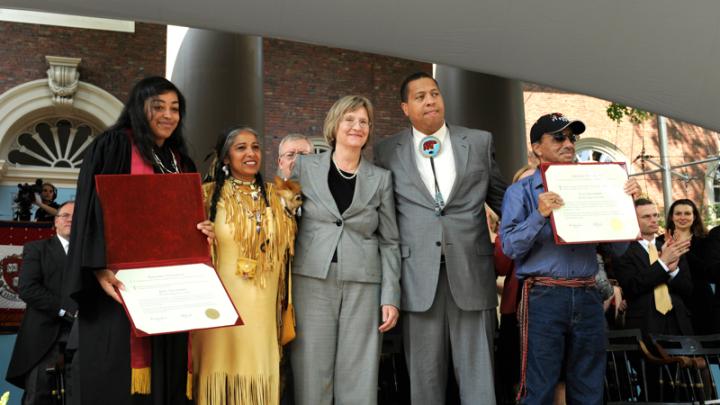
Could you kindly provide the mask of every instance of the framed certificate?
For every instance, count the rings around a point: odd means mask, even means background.
[[[552,211],[551,221],[556,244],[574,244],[638,240],[640,231],[632,197],[624,192],[624,186],[628,178],[624,163],[612,162],[610,163],[560,163],[542,164],[540,168],[545,190],[555,192],[565,201],[561,208]]]
[[[199,174],[172,174],[168,175],[97,175],[95,179],[103,214],[107,264],[125,286],[119,293],[135,334],[139,336],[163,334],[234,325],[241,325],[242,321],[216,272],[211,264],[209,247],[206,238],[195,226],[205,220]]]

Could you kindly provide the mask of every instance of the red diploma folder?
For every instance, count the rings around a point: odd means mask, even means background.
[[[169,175],[96,175],[95,180],[103,215],[107,266],[115,272],[132,269],[142,269],[146,272],[161,269],[157,275],[174,266],[204,264],[211,266],[210,251],[206,236],[197,229],[197,224],[205,220],[199,174],[173,174]],[[192,322],[186,322],[181,328],[154,333],[136,325],[135,318],[141,323],[155,318],[149,315],[142,319],[130,300],[129,291],[121,292],[125,309],[137,335],[150,335],[208,328],[207,324],[199,328]],[[156,295],[175,294],[185,288],[191,298],[190,287],[176,274]],[[208,319],[217,320],[222,312],[218,312],[219,307],[209,305],[199,313],[185,314],[188,320],[205,315]],[[164,301],[153,302],[146,296],[140,300],[146,308],[152,310],[153,305],[164,305]],[[235,319],[232,323],[210,326],[217,327],[243,324],[233,305]],[[171,298],[178,304],[188,302],[188,307],[195,305],[189,297],[187,301],[181,296],[177,295]],[[151,286],[147,281],[133,291],[160,287],[156,285]],[[224,287],[219,288],[228,302],[232,303]],[[216,273],[212,270],[212,276],[222,285]],[[163,311],[158,316],[171,312]]]

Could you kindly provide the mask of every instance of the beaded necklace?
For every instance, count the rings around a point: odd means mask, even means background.
[[[179,169],[176,160],[175,155],[171,150],[170,154],[172,159],[172,167],[169,169],[164,165],[153,149],[152,153],[154,162],[161,171],[161,173],[179,173]]]
[[[345,174],[344,173],[339,167],[335,159],[334,155],[334,153],[332,157],[331,157],[335,167],[339,175],[343,178],[347,180],[351,180],[355,178],[357,176],[359,165],[359,163],[354,172],[352,172],[349,176]]]
[[[256,233],[260,233],[262,226],[262,218],[264,205],[260,200],[261,191],[260,188],[255,181],[245,181],[230,177],[231,182],[236,201],[245,209],[246,213],[249,218],[254,218]],[[240,193],[251,197],[253,207],[249,207],[246,205],[242,204]]]

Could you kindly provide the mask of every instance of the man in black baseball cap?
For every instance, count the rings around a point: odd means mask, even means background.
[[[599,405],[603,403],[604,374],[606,337],[602,301],[594,283],[598,268],[596,256],[598,247],[596,243],[574,244],[555,244],[550,218],[551,213],[565,204],[558,193],[544,189],[541,173],[538,169],[532,176],[515,183],[507,189],[503,203],[501,229],[503,253],[515,261],[517,277],[525,284],[522,306],[523,358],[524,364],[520,392],[523,405],[553,403],[554,388],[560,378],[563,364],[565,368],[567,403]],[[541,163],[572,163],[575,157],[575,144],[577,136],[585,131],[585,125],[580,121],[570,120],[558,113],[541,116],[531,128],[531,148]],[[625,193],[635,196],[639,195],[640,188],[635,179],[629,179],[625,185]],[[621,242],[602,247],[620,256],[627,247],[627,243]]]
[[[574,145],[577,140],[579,135],[585,131],[585,125],[582,121],[576,120],[570,120],[561,113],[552,113],[541,116],[532,127],[530,134],[531,145],[533,152],[541,161],[552,162],[572,162],[575,155],[575,150]]]

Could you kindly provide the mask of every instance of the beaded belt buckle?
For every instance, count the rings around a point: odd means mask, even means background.
[[[255,278],[257,266],[257,261],[252,259],[244,258],[239,258],[237,262],[236,274],[246,280]]]

